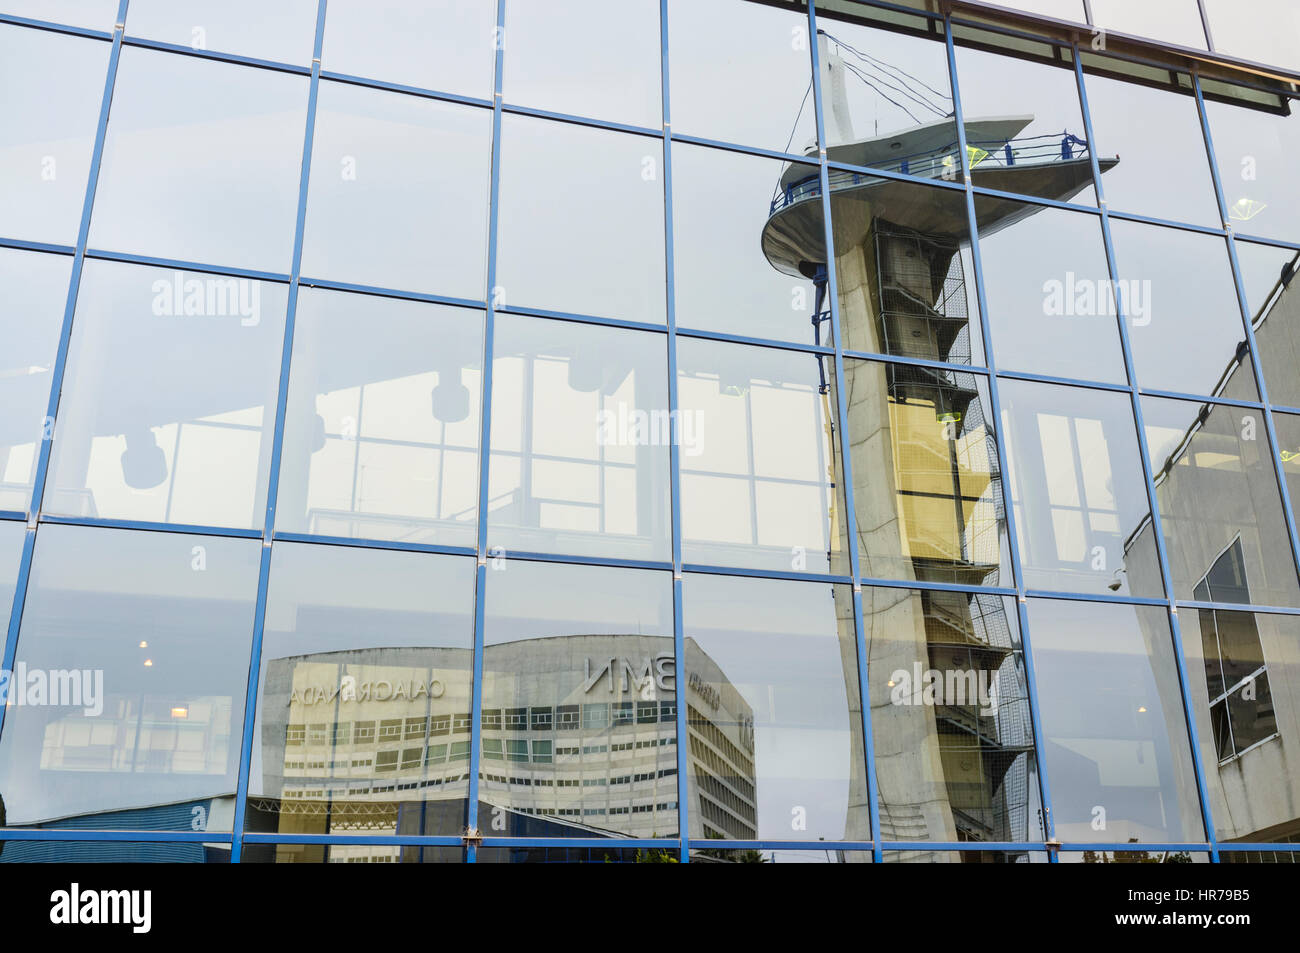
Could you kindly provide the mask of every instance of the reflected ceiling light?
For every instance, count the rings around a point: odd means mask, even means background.
[[[181,706],[171,708],[171,717],[178,719],[186,719],[188,716],[188,708]]]
[[[440,422],[448,424],[461,422],[470,415],[470,394],[462,379],[463,369],[454,365],[438,369],[438,383],[432,391],[432,414]]]
[[[1229,217],[1234,220],[1241,221],[1249,221],[1261,212],[1267,207],[1266,203],[1256,201],[1246,197],[1241,197],[1229,207]]]
[[[1146,713],[1148,709],[1144,706],[1139,706],[1138,711],[1138,713]]]
[[[165,455],[157,443],[156,436],[151,429],[144,432],[126,436],[126,448],[121,455],[121,463],[124,481],[129,488],[142,490],[152,489],[162,484],[167,479],[167,467]]]
[[[148,647],[148,645],[147,641],[142,640],[139,644],[139,648],[143,649]]]
[[[153,663],[151,659],[146,659],[143,663],[145,667],[152,667]]]

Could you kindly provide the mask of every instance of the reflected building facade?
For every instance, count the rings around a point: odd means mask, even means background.
[[[482,810],[489,831],[516,836],[659,838],[677,828],[676,675],[671,638],[574,635],[491,646],[484,659],[486,699],[509,699],[509,707],[485,707],[482,717]],[[447,692],[466,660],[460,650],[379,648],[271,660],[263,697],[262,794],[251,806],[266,816],[266,830],[277,833],[337,833],[454,834],[464,826],[471,742],[469,700]],[[688,641],[688,758],[693,762],[689,792],[698,813],[702,838],[754,840],[756,828],[753,713],[714,663]],[[383,856],[392,850],[370,847],[356,850]]]

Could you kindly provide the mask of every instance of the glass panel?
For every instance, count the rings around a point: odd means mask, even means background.
[[[260,546],[256,540],[45,525],[39,531],[23,616],[9,708],[0,743],[0,779],[8,826],[143,830],[231,830],[258,580]]]
[[[1237,57],[1294,70],[1300,65],[1294,38],[1300,34],[1300,9],[1290,0],[1254,0],[1248,5],[1235,0],[1202,0],[1216,51]]]
[[[661,863],[674,863],[679,855],[677,847],[626,848],[604,847],[579,848],[573,847],[515,847],[495,848],[479,848],[476,855],[476,863],[549,863],[570,864]],[[587,833],[582,836],[591,837],[592,833]]]
[[[674,660],[672,583],[667,573],[512,561],[487,574],[483,698],[481,828],[492,836],[571,837],[673,837],[677,835],[676,666]],[[487,716],[503,709],[508,717],[501,723]]]
[[[295,64],[311,64],[317,13],[317,0],[282,0],[269,4],[256,0],[221,0],[220,4],[208,0],[132,0],[126,22],[127,34],[189,47]]]
[[[1293,285],[1292,280],[1300,266],[1300,251],[1240,241],[1235,243],[1251,320],[1270,401],[1276,405],[1300,407],[1300,375],[1295,372],[1300,363],[1300,284]]]
[[[999,205],[1010,227],[979,235],[989,320],[998,368],[1051,376],[1126,384],[1127,378],[1117,326],[1117,315],[1099,219],[1077,213],[976,196],[977,215],[993,220]]]
[[[503,120],[501,152],[499,286],[492,290],[499,308],[504,304],[665,324],[662,145],[657,139],[508,114]]]
[[[1111,164],[1101,183],[1111,209],[1218,228],[1221,222],[1195,98],[1186,91],[1177,93],[1088,73],[1085,82],[1099,162]],[[1106,69],[1110,64],[1102,58],[1089,60]],[[1189,82],[1185,76],[1179,76],[1180,87]]]
[[[287,272],[290,268],[302,157],[308,87],[308,77],[129,47],[121,52],[89,240],[91,247],[226,266]]]
[[[815,152],[816,127],[811,88],[811,58],[808,45],[807,16],[803,11],[781,10],[741,0],[669,0],[667,7],[673,131],[677,133],[800,154]]]
[[[813,864],[872,863],[871,851],[839,850],[829,848],[804,850],[790,849],[736,849],[691,847],[690,854],[690,863],[725,864]]]
[[[669,459],[672,423],[668,409],[667,340],[660,334],[505,314],[497,316],[494,332],[492,455],[489,489],[489,546],[521,551],[664,560],[671,559]],[[702,434],[688,415],[679,415],[684,450],[698,449]]]
[[[1026,586],[1031,589],[1163,598],[1164,590],[1154,541],[1149,533],[1150,509],[1130,398],[1127,394],[1004,379],[999,382],[1019,546]]]
[[[867,577],[948,582],[969,585],[996,585],[1009,575],[1002,490],[986,377],[905,365],[852,360],[844,363],[849,416],[847,434],[852,452],[854,495],[863,572]],[[831,382],[830,407],[837,406]]]
[[[882,858],[884,863],[987,863],[991,864],[1014,863],[1048,863],[1048,858],[1046,852],[1016,852],[971,850],[947,851],[912,850],[914,851],[885,851]]]
[[[318,278],[479,300],[485,295],[491,116],[487,110],[339,83],[322,82],[315,129],[302,262],[303,274]]]
[[[683,591],[691,784],[690,838],[744,840],[866,840],[870,839],[852,593],[849,587],[791,581],[686,574]]]
[[[1245,582],[1222,590],[1221,600],[1262,605],[1300,606],[1300,589],[1262,414],[1254,409],[1143,397],[1143,415],[1176,594],[1179,599],[1199,598],[1193,593],[1222,554],[1234,544],[1240,546]]]
[[[7,632],[10,619],[26,532],[25,524],[18,521],[0,521],[0,622],[5,626],[3,631]],[[0,700],[4,699],[5,693],[0,690]]]
[[[6,290],[0,309],[0,429],[0,510],[28,511],[35,470],[50,396],[51,374],[57,350],[72,263],[72,258],[3,248],[0,252],[0,285]]]
[[[0,237],[73,245],[77,240],[107,68],[109,43],[6,25],[0,27],[0,87],[6,91],[0,106]]]
[[[1134,3],[1129,0],[1091,0],[1092,23],[1104,29],[1157,40],[1164,44],[1171,44],[1203,49],[1207,46],[1197,0],[1144,0],[1140,3]]]
[[[506,103],[645,127],[662,127],[660,67],[661,50],[658,0],[623,0],[616,16],[610,16],[606,0],[555,0],[545,3],[526,2],[506,3],[503,96]]]
[[[788,236],[780,223],[781,208],[796,192],[819,188],[816,166],[780,163],[775,160],[674,142],[673,151],[674,276],[677,326],[745,336],[830,344],[830,327],[823,321],[828,307],[817,292],[825,287],[824,277],[789,254]],[[825,221],[819,200],[799,210],[800,228],[822,236]],[[808,322],[814,311],[824,318],[810,331]],[[824,248],[824,236],[812,241]]]
[[[330,0],[327,9],[321,67],[332,72],[367,77],[410,86],[491,99],[495,53],[496,0]]]
[[[955,51],[974,184],[1000,190],[1095,206],[1096,199],[1086,133],[1079,103],[1077,83],[1072,64],[1062,62],[1051,45],[1018,43],[1032,59],[1001,55],[960,44]],[[970,39],[1000,47],[1012,42],[999,35],[970,32]],[[1112,161],[1102,163],[1103,174],[1112,166]]]
[[[832,430],[832,399],[828,382],[835,376],[831,357],[685,338],[678,338],[679,421],[684,435],[681,474],[683,557],[687,562],[786,571],[847,572],[844,507]]]
[[[822,89],[828,159],[853,165],[879,167],[921,176],[958,180],[962,177],[958,139],[945,45],[940,37],[923,38],[861,25],[832,14],[818,16],[819,63],[823,64]],[[988,124],[967,119],[967,133],[972,146],[1011,132],[1005,122],[993,129]],[[924,30],[926,21],[908,17],[908,23]]]
[[[1112,232],[1122,299],[1128,324],[1138,383],[1145,388],[1247,400],[1259,400],[1226,245],[1220,237],[1112,219]],[[1196,275],[1196,282],[1187,281],[1190,274]]]
[[[105,31],[113,31],[119,0],[0,0],[0,12],[29,18]]]
[[[474,547],[477,539],[478,445],[483,314],[479,311],[373,296],[304,289],[298,301],[277,515],[277,531]]]
[[[1300,617],[1242,612],[1184,609],[1180,614],[1193,705],[1196,711],[1203,769],[1206,773],[1217,837],[1226,841],[1282,841],[1290,833],[1300,833],[1300,779],[1287,763],[1286,746],[1300,728],[1300,707]]]
[[[232,849],[226,844],[183,842],[68,841],[0,841],[0,863],[96,863],[119,864],[156,863],[230,863]]]
[[[1062,851],[1058,855],[1059,863],[1110,864],[1135,863],[1145,864],[1158,863],[1167,864],[1210,863],[1210,855],[1205,852],[1196,852],[1184,850],[1151,850],[1100,851],[1089,850],[1081,852]],[[1223,862],[1227,862],[1226,857],[1231,855],[1225,855]]]
[[[1292,158],[1300,148],[1300,121],[1295,118],[1296,100],[1267,97],[1268,101],[1229,105],[1208,99],[1206,105],[1229,219],[1234,229],[1243,233],[1292,242],[1300,240],[1300,230],[1296,223],[1300,215],[1300,195],[1295,186]]]
[[[1191,842],[1205,839],[1167,611],[1159,607],[1030,599],[1027,606],[1045,755],[1051,788],[1056,837],[1065,842]]]
[[[970,243],[969,222],[964,198],[960,192],[838,172],[831,182],[831,201],[841,326],[847,349],[959,364],[980,364],[984,361]],[[790,238],[800,260],[825,263],[824,246],[813,233],[807,241]],[[773,218],[769,230],[797,223],[809,201],[796,196],[795,203]],[[979,221],[981,231],[995,227],[994,220]]]
[[[1273,418],[1278,441],[1278,453],[1283,466],[1287,491],[1293,515],[1300,515],[1300,418],[1295,415],[1276,413]]]
[[[286,834],[352,834],[457,835],[464,829],[467,806],[467,751],[473,633],[474,561],[427,554],[277,542],[273,550],[260,674],[260,689],[250,775],[246,830]]]
[[[393,845],[357,844],[300,845],[296,844],[252,844],[244,843],[241,854],[241,863],[387,863],[431,863],[458,864],[464,862],[464,849],[457,847],[420,847]]]
[[[1015,841],[1043,839],[1037,771],[1023,655],[1015,600],[1006,597],[919,590],[863,589],[863,610],[869,662],[881,836],[884,841]]]
[[[274,283],[89,260],[84,269],[45,497],[45,510],[66,515],[251,528],[263,524],[286,302],[286,287]]]

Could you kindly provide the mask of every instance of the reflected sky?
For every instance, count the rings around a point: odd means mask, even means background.
[[[1104,175],[1102,185],[1110,209],[1171,220],[1218,227],[1221,223],[1196,103],[1194,97],[1088,73],[1085,82],[1098,156],[1120,157],[1120,162]],[[1103,58],[1085,58],[1085,65],[1107,66]]]
[[[333,72],[380,79],[399,84],[491,99],[496,35],[496,0],[330,0],[327,6],[321,68]]]
[[[1221,237],[1113,219],[1111,224],[1117,267],[1139,385],[1145,388],[1211,396],[1219,395],[1248,400],[1259,400],[1251,375],[1251,361],[1245,345],[1245,333],[1227,249]],[[1198,276],[1194,283],[1187,280],[1189,273]]]
[[[623,0],[613,17],[605,0],[554,0],[544,3],[526,0],[505,4],[505,49],[502,96],[505,103],[653,128],[662,126],[660,91],[660,29],[658,0]]]
[[[129,47],[121,55],[89,238],[92,247],[235,267],[289,272],[307,107],[308,77]]]
[[[0,82],[6,93],[0,105],[0,234],[8,238],[74,245],[82,212],[109,51],[108,43],[0,24]]]
[[[339,83],[322,82],[317,107],[302,261],[303,275],[344,282],[482,300],[485,294],[491,116],[487,110]]]
[[[503,304],[661,324],[665,323],[663,144],[657,139],[508,114],[502,121],[498,287],[493,294]]]
[[[0,426],[0,508],[26,512],[29,504],[43,422],[48,408],[51,377],[72,263],[70,258],[3,248],[0,252],[0,281],[5,289],[5,299],[0,308],[0,405],[4,407]]]
[[[254,0],[227,0],[215,5],[205,0],[131,0],[126,23],[127,34],[184,46],[302,65],[311,63],[317,15],[317,0],[278,0],[273,5]]]

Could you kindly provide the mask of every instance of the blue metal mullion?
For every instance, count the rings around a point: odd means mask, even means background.
[[[1107,209],[1111,218],[1138,223],[1154,225],[1178,230],[1218,236],[1224,236],[1224,229],[1220,227],[1210,226],[1184,222],[1120,210],[1114,211]]]
[[[473,106],[486,109],[492,109],[492,103],[485,99],[422,87],[412,86],[373,78],[322,69],[321,78],[332,82],[400,93],[430,99]]]
[[[493,376],[494,330],[497,307],[497,277],[501,156],[503,65],[506,0],[497,0],[493,93],[493,126],[491,152],[488,251],[483,349],[478,509],[473,670],[471,689],[470,763],[467,814],[467,832],[478,832],[478,806],[481,764],[480,743],[482,709],[489,495],[491,419]],[[477,846],[472,842],[466,844],[466,862],[477,863]]]
[[[1009,488],[1010,469],[1006,453],[996,364],[991,331],[991,319],[986,296],[963,109],[957,73],[955,47],[949,16],[945,16],[945,43],[964,188],[981,335],[985,363],[989,370],[990,413],[1001,483],[999,490],[1002,496],[1013,581],[1016,589],[1016,604],[1034,744],[1037,773],[1042,809],[1043,832],[1048,844],[1055,841],[1054,821],[1051,814],[1051,796],[1031,640],[1027,617],[1027,599],[1012,497]],[[1057,863],[1057,852],[1049,850],[1049,862]]]
[[[842,495],[852,589],[853,620],[856,648],[870,832],[874,862],[882,862],[878,782],[875,769],[874,736],[869,685],[868,651],[864,624],[851,453],[848,434],[848,414],[844,365],[843,339],[839,305],[825,130],[817,36],[815,0],[808,0],[808,34],[818,153],[818,164],[826,253],[827,303],[830,309],[831,339],[834,349],[836,412],[839,418],[838,451],[843,484]]]
[[[1288,491],[1286,475],[1280,455],[1281,446],[1277,436],[1274,419],[1253,322],[1253,316],[1246,292],[1232,227],[1230,221],[1208,117],[1197,71],[1192,77],[1198,110],[1221,217],[1224,223],[1225,237],[1244,329],[1253,367],[1253,373],[1260,399],[1274,467],[1296,570],[1300,573],[1300,538]]]
[[[221,51],[215,51],[138,36],[124,37],[124,44],[128,46],[228,63],[305,76],[309,75],[311,70],[308,66],[280,61],[269,60]]]
[[[1157,553],[1163,588],[1167,601],[1167,613],[1183,705],[1205,834],[1214,863],[1218,861],[1217,842],[1210,805],[1208,788],[1202,763],[1199,737],[1182,642],[1175,591],[1160,513],[1158,493],[1155,485],[1130,338],[1110,224],[1110,218],[1096,149],[1089,148],[1089,156],[1101,215],[1100,219],[1108,267],[1115,292],[1118,330],[1128,379],[1140,458],[1151,517],[1151,529]],[[1076,43],[1072,49],[1075,73],[1086,137],[1090,144],[1095,142],[1084,72]]]
[[[0,237],[0,247],[72,256],[76,254],[76,247],[65,245],[25,240]]]
[[[675,304],[675,267],[672,171],[672,147],[669,64],[668,0],[660,0],[661,96],[663,137],[665,266],[668,398],[671,433],[670,446],[670,523],[673,582],[673,629],[675,665],[674,693],[675,697],[679,861],[689,863],[689,740],[684,685],[686,670],[683,602],[680,457],[680,432],[677,369],[677,330]]]
[[[26,17],[5,13],[0,13],[0,24],[17,26],[35,29],[45,32],[64,34],[106,41],[115,39],[114,31],[106,31]],[[121,23],[124,19],[120,6],[115,22]]]
[[[232,863],[240,862],[257,704],[273,538],[287,411],[287,403],[303,246],[316,113],[320,82],[320,63],[326,14],[327,0],[319,0],[308,98],[295,230],[272,444],[253,635],[249,666],[233,825]]]
[[[3,671],[13,671],[18,637],[34,555],[35,541],[53,443],[54,430],[70,348],[72,330],[87,245],[90,223],[105,146],[108,120],[119,62],[129,0],[120,0],[112,36],[112,41],[78,234],[71,270],[58,346],[51,374],[51,386],[33,480],[32,496],[27,515],[27,528],[19,565],[3,656]],[[0,733],[3,727],[8,705],[0,704]]]

